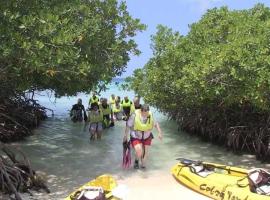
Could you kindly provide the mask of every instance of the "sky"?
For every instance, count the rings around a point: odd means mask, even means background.
[[[151,35],[155,35],[157,25],[160,24],[164,25],[170,28],[174,31],[179,31],[182,35],[186,35],[189,31],[188,25],[193,23],[199,21],[203,14],[205,14],[207,10],[216,7],[227,6],[231,10],[235,10],[248,9],[254,7],[254,5],[258,3],[262,3],[270,8],[270,0],[201,0],[126,0],[127,5],[130,15],[134,18],[140,19],[142,23],[147,25],[147,29],[143,32],[139,32],[135,38],[134,38],[137,44],[139,49],[142,53],[138,56],[131,56],[131,60],[129,62],[125,73],[123,73],[121,77],[131,76],[134,69],[138,68],[143,67],[152,56],[152,51],[150,47],[151,41]]]

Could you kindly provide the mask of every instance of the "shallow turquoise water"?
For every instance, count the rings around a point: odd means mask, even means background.
[[[54,110],[55,115],[50,117],[42,123],[40,127],[34,131],[34,135],[27,138],[23,141],[11,144],[23,150],[31,161],[32,166],[37,169],[46,173],[49,187],[53,193],[47,195],[41,194],[37,194],[31,199],[62,199],[77,187],[95,177],[104,173],[110,173],[116,176],[129,176],[138,172],[132,169],[128,170],[121,169],[122,149],[122,138],[125,124],[124,121],[117,122],[114,127],[104,131],[102,140],[90,142],[88,130],[84,128],[84,123],[74,123],[70,121],[68,111],[78,98],[82,98],[84,105],[88,104],[89,95],[81,94],[76,97],[69,98],[65,97],[58,99],[53,103],[54,99],[49,100],[48,96],[38,96],[41,104]],[[218,146],[203,142],[200,139],[192,137],[185,133],[179,131],[175,122],[167,120],[166,116],[153,109],[156,121],[159,121],[164,134],[164,138],[162,142],[155,137],[150,153],[147,170],[142,174],[150,176],[153,172],[159,172],[169,171],[170,167],[176,163],[176,158],[183,157],[233,165],[239,165],[245,167],[267,167],[254,160],[254,156],[248,155],[235,155]],[[112,85],[108,91],[102,93],[101,97],[108,97],[113,93],[122,97],[127,95],[133,98],[134,92],[119,91],[115,85]]]

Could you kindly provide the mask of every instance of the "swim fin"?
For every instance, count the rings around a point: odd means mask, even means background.
[[[131,154],[130,141],[124,141],[123,144],[123,157],[122,166],[125,170],[126,169],[130,168],[131,164]]]

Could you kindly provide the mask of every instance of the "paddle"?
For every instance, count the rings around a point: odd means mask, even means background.
[[[198,165],[202,164],[202,161],[196,160],[192,160],[184,158],[178,158],[175,160],[178,160],[183,164],[189,165],[194,164]]]
[[[189,165],[193,164],[198,165],[202,165],[207,167],[211,167],[219,169],[222,169],[228,171],[228,173],[235,172],[242,174],[247,174],[246,170],[244,169],[239,168],[230,166],[228,166],[220,164],[210,163],[197,160],[193,160],[184,158],[178,158],[175,160],[179,160],[182,164]]]

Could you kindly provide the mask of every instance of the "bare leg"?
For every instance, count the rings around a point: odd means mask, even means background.
[[[141,163],[142,161],[142,157],[143,153],[142,144],[137,144],[134,146],[136,157]]]
[[[95,140],[96,138],[96,134],[97,136],[96,131],[92,130],[91,130],[90,133],[90,140]]]
[[[146,161],[148,154],[149,150],[149,146],[147,145],[145,145],[144,148],[141,149],[143,149],[142,156],[143,154],[142,159],[142,167],[145,167]]]
[[[96,129],[97,139],[101,139],[103,129],[102,128],[102,122],[98,122],[97,125]]]
[[[97,134],[97,139],[101,139],[102,133],[102,131],[97,131],[96,136]]]

